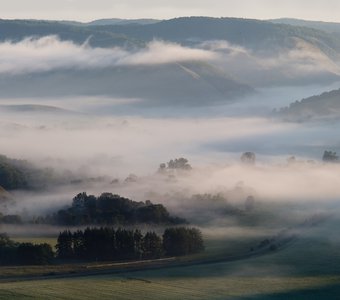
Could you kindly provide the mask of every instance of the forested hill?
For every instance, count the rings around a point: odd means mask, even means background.
[[[314,96],[297,101],[291,104],[287,107],[280,109],[276,115],[286,120],[291,121],[304,121],[317,119],[321,119],[340,118],[340,89],[328,92],[326,92],[320,95]]]
[[[141,22],[129,23],[113,23],[94,22],[90,25],[68,22],[25,20],[0,20],[0,40],[20,40],[28,36],[36,36],[57,35],[63,40],[71,40],[79,44],[83,43],[90,37],[89,43],[93,46],[100,47],[125,46],[141,46],[146,42],[154,39],[158,39],[189,44],[207,40],[226,40],[232,43],[257,50],[266,50],[281,47],[291,47],[291,38],[299,38],[330,52],[340,50],[340,39],[332,34],[312,28],[273,23],[265,21],[248,19],[228,18],[193,17],[184,17],[156,22],[146,23]]]
[[[270,22],[278,24],[286,24],[294,26],[298,26],[307,27],[331,33],[336,33],[340,34],[340,23],[332,22],[314,21],[297,19],[289,18],[280,18],[282,19],[277,19],[269,20]]]
[[[326,32],[306,27],[299,27],[283,24],[275,24],[270,22],[250,19],[228,18],[190,17],[185,17],[167,20],[155,24],[145,25],[117,26],[118,25],[105,26],[106,29],[117,34],[123,34],[130,37],[137,38],[141,38],[145,40],[151,40],[156,38],[166,40],[184,43],[193,43],[208,40],[226,40],[232,43],[256,50],[271,50],[283,47],[288,47],[292,46],[290,38],[299,38],[325,49],[336,50],[340,50],[340,40],[332,35]],[[104,29],[104,27],[96,27],[99,29]]]
[[[52,21],[24,20],[0,20],[0,41],[19,41],[27,37],[41,37],[51,35],[57,35],[62,40],[69,40],[79,44],[84,44],[90,37],[90,45],[98,47],[127,46],[138,45],[138,42],[131,40],[127,37],[120,34],[116,34],[107,30],[104,28],[100,29],[90,26],[83,26],[67,23]]]

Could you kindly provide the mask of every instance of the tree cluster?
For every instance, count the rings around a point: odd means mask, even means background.
[[[0,265],[16,265],[14,264],[22,265],[40,265],[51,264],[54,259],[54,254],[51,246],[45,243],[36,245],[31,243],[16,243],[9,239],[9,237],[5,234],[0,234]]]
[[[201,232],[195,228],[187,228],[183,227],[166,229],[162,238],[154,232],[148,232],[144,234],[138,230],[117,229],[105,227],[99,228],[88,228],[83,231],[79,230],[73,233],[68,230],[64,231],[59,234],[57,246],[57,254],[59,259],[81,259],[93,261],[113,261],[128,260],[151,259],[159,258],[165,256],[174,256],[185,255],[202,251],[204,246]]]
[[[177,159],[171,159],[169,162],[160,164],[159,168],[159,172],[162,173],[167,172],[165,171],[170,170],[189,171],[193,169],[186,158],[179,158]]]
[[[330,151],[325,151],[323,155],[323,158],[322,158],[324,162],[337,162],[339,161],[339,157],[336,152]]]
[[[243,164],[248,165],[255,165],[256,161],[256,157],[255,153],[251,152],[246,152],[242,154],[240,159]]]
[[[104,193],[97,197],[85,193],[81,193],[73,198],[72,206],[67,209],[60,210],[52,216],[46,219],[46,222],[51,223],[55,223],[61,225],[85,225],[96,224],[105,225],[146,223],[151,224],[178,224],[185,223],[185,220],[171,216],[165,207],[160,204],[153,204],[149,201],[143,202],[138,202],[116,195],[109,193]]]
[[[24,172],[18,163],[18,161],[11,160],[5,156],[1,155],[0,156],[0,180],[1,184],[4,188],[9,190],[14,189],[27,188],[28,185]]]

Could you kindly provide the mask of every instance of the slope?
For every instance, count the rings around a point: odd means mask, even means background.
[[[282,108],[278,111],[276,115],[286,120],[291,121],[303,121],[319,119],[332,119],[340,117],[340,89],[338,89],[315,96],[303,99],[290,104],[288,107]]]

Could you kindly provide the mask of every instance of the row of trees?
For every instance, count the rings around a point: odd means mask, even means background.
[[[141,223],[156,224],[182,224],[186,222],[184,219],[172,217],[164,206],[160,204],[154,204],[149,201],[143,202],[138,202],[110,193],[104,193],[97,197],[87,194],[83,192],[74,197],[70,208],[61,210],[53,215],[46,218],[41,222],[63,225],[88,225],[92,224],[107,225],[113,225],[120,224],[120,225]]]
[[[50,245],[46,244],[47,243],[36,245],[29,243],[17,243],[13,241],[5,234],[0,234],[0,265],[40,265],[51,264],[54,259],[54,253]]]
[[[0,211],[0,224],[22,224],[22,218],[18,215],[3,215]]]
[[[204,245],[201,232],[195,228],[190,228],[182,227],[166,229],[162,237],[153,232],[148,232],[144,234],[139,230],[116,229],[107,227],[99,228],[88,228],[83,231],[79,230],[73,233],[68,230],[61,232],[58,238],[57,251],[58,257],[62,259],[74,259],[99,260],[103,261],[108,260],[115,261],[119,260],[144,259],[150,259],[159,258],[165,256],[177,256],[200,252],[204,249]]]

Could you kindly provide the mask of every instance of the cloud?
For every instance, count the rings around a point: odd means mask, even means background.
[[[128,51],[118,47],[109,49],[99,48],[92,48],[85,43],[84,45],[77,45],[72,42],[59,40],[57,36],[48,36],[40,38],[26,38],[19,42],[8,41],[0,44],[0,73],[20,74],[24,73],[41,72],[62,69],[87,69],[102,68],[129,65],[133,66],[138,65],[150,65],[165,64],[188,61],[204,61],[216,59],[216,55],[214,52],[200,49],[193,49],[176,44],[159,41],[151,41],[145,48],[134,51]]]

